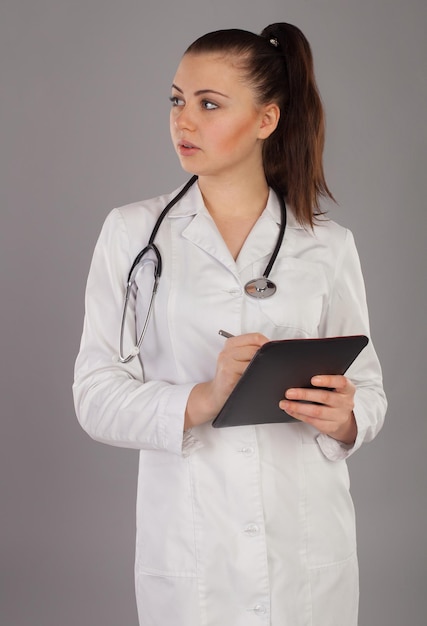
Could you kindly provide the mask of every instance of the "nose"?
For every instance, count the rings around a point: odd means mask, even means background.
[[[177,130],[193,130],[195,126],[194,116],[188,106],[184,106],[177,108],[173,109],[174,125]]]

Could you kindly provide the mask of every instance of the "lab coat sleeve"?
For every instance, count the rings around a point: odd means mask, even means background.
[[[324,434],[320,434],[317,439],[318,443],[326,457],[333,461],[346,458],[352,454],[365,442],[371,441],[382,427],[387,406],[386,398],[383,388],[381,367],[371,339],[368,344],[345,374],[356,386],[354,413],[357,425],[357,438],[352,446],[345,445]],[[352,233],[347,230],[341,251],[338,256],[329,302],[324,314],[321,332],[322,336],[331,336],[364,334],[370,337],[369,321],[365,289],[359,258]]]
[[[176,385],[163,381],[144,382],[142,367],[138,357],[127,364],[118,363],[118,351],[120,328],[126,280],[131,263],[129,238],[124,219],[119,210],[114,209],[107,218],[95,248],[86,288],[84,325],[79,354],[76,360],[73,390],[76,413],[81,426],[95,440],[117,446],[139,449],[151,449],[166,450],[176,454],[185,454],[195,446],[191,433],[184,433],[183,427],[186,403],[193,384]],[[134,326],[134,308],[129,306],[125,335],[125,346],[135,345],[131,330]]]

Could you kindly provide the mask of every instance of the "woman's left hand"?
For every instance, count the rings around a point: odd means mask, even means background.
[[[312,377],[311,384],[315,387],[325,387],[332,390],[303,388],[288,389],[285,395],[285,399],[280,402],[279,406],[291,416],[316,428],[320,432],[328,435],[337,440],[349,445],[354,444],[357,434],[357,426],[353,412],[354,404],[355,386],[347,377],[339,375],[323,375]],[[304,403],[298,402],[300,400],[306,401]]]

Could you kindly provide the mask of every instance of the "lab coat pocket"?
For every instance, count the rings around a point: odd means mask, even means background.
[[[357,556],[354,554],[344,561],[330,565],[311,569],[309,575],[310,584],[312,617],[311,626],[357,626],[358,622],[359,578]]]
[[[287,328],[286,336],[295,337],[312,337],[317,335],[323,307],[327,296],[327,281],[323,270],[318,264],[300,259],[287,258],[277,261],[270,276],[277,286],[277,292],[271,297],[258,300],[261,313],[267,317],[275,327]],[[261,266],[253,269],[255,273],[264,271]]]
[[[153,575],[166,576],[191,577],[196,576],[196,559],[192,493],[188,460],[182,457],[161,451],[141,451],[139,468],[137,518],[136,565],[137,571]]]
[[[305,483],[305,516],[307,527],[307,559],[309,567],[318,567],[345,561],[356,552],[356,538],[354,508],[349,489],[349,480],[348,469],[345,461],[332,462],[325,457],[317,443],[302,445]]]

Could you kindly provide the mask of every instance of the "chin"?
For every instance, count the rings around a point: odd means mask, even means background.
[[[181,163],[181,166],[183,170],[189,174],[194,175],[199,175],[199,170],[198,172],[197,168],[192,168],[189,166]]]
[[[191,168],[191,164],[185,164],[181,163],[181,166],[183,170],[184,171],[190,175],[195,175],[199,177],[205,176],[209,176],[210,172],[207,171],[202,168],[192,167]]]
[[[190,159],[184,159],[180,157],[179,159],[181,167],[184,171],[192,175],[199,175],[199,172],[197,167],[188,160]]]

